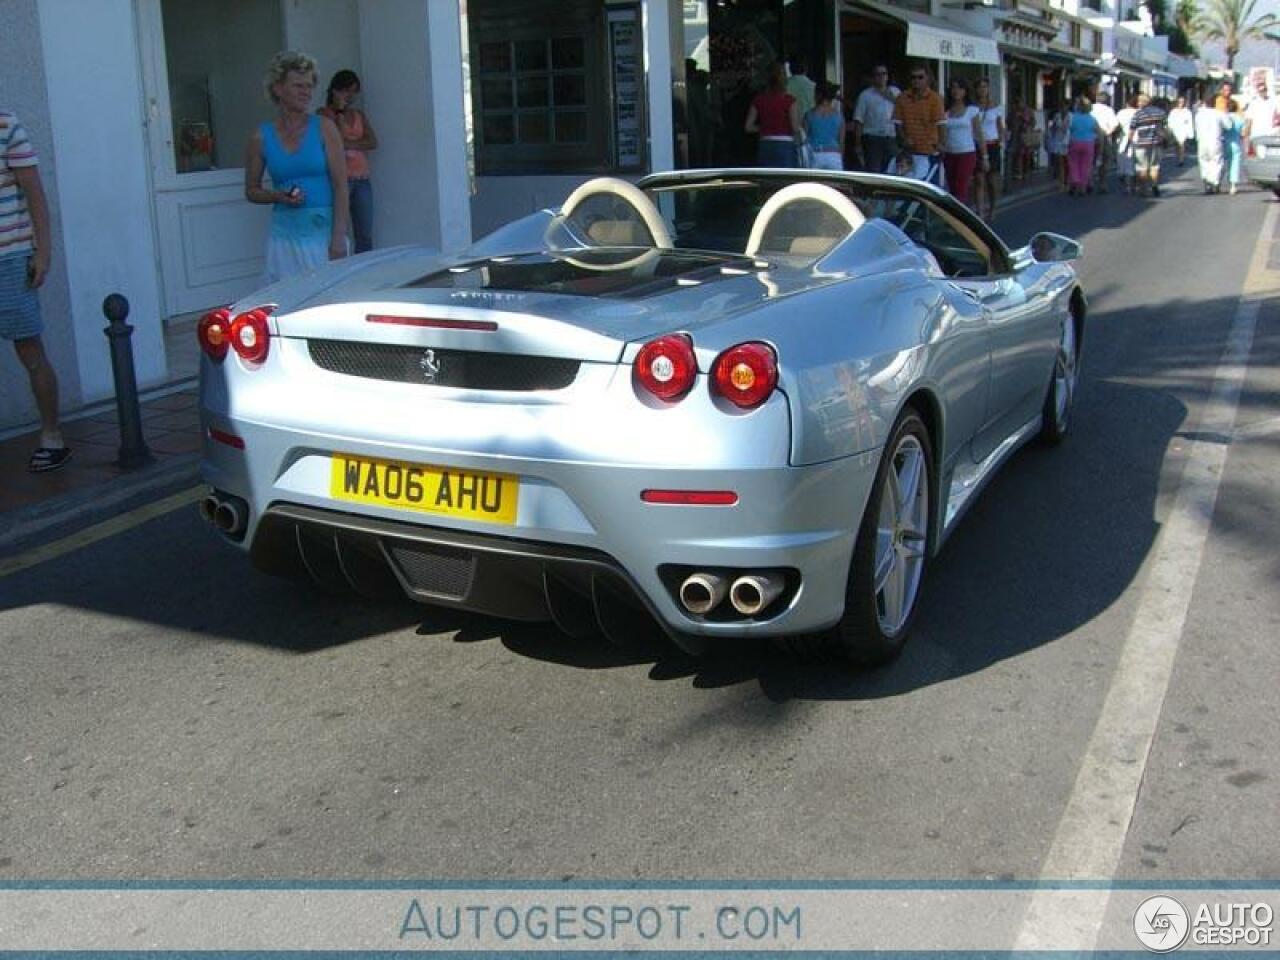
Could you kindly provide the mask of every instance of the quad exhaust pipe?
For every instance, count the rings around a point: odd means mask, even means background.
[[[741,575],[732,579],[724,574],[707,571],[699,571],[691,574],[680,584],[679,599],[686,612],[701,616],[710,613],[727,598],[736,612],[743,616],[754,616],[769,607],[785,588],[785,580],[781,573],[773,571]]]
[[[682,604],[688,612],[699,615],[708,613],[720,604],[728,593],[729,583],[728,578],[717,573],[705,572],[696,572],[685,579],[680,587],[679,596]]]
[[[213,491],[201,500],[199,508],[201,517],[208,523],[229,538],[236,539],[240,538],[246,530],[248,517],[248,505],[242,498]]]
[[[759,574],[749,574],[738,577],[733,583],[730,589],[730,601],[735,610],[744,616],[755,616],[770,605],[781,593],[784,587],[784,579],[773,571]]]

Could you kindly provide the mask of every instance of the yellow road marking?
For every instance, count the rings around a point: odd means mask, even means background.
[[[0,559],[0,578],[4,577],[69,553],[118,534],[158,517],[195,502],[205,494],[206,486],[199,485],[80,530],[61,539],[32,549],[7,559]]]

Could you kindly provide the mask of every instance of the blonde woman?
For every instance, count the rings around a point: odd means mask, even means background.
[[[989,163],[975,181],[975,209],[979,216],[989,224],[993,222],[1002,176],[1002,156],[1006,133],[1002,107],[992,101],[990,78],[982,77],[976,84],[976,100]]]
[[[252,203],[273,205],[266,255],[265,282],[271,283],[347,255],[348,205],[346,168],[341,135],[332,120],[310,112],[316,84],[316,63],[304,53],[285,51],[274,55],[265,77],[266,93],[278,110],[275,119],[261,123],[250,138],[246,155],[245,196]],[[270,175],[271,189],[263,187],[263,172]]]

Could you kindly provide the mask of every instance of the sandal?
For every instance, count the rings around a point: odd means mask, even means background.
[[[41,447],[34,451],[29,461],[28,470],[33,473],[54,471],[65,465],[71,454],[71,449],[65,446],[58,448]]]

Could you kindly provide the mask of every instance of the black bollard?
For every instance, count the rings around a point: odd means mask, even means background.
[[[105,298],[102,309],[110,324],[103,330],[108,338],[112,364],[120,437],[118,465],[126,469],[140,466],[153,460],[143,436],[131,340],[133,328],[125,322],[129,311],[128,300],[120,294],[114,293]]]

